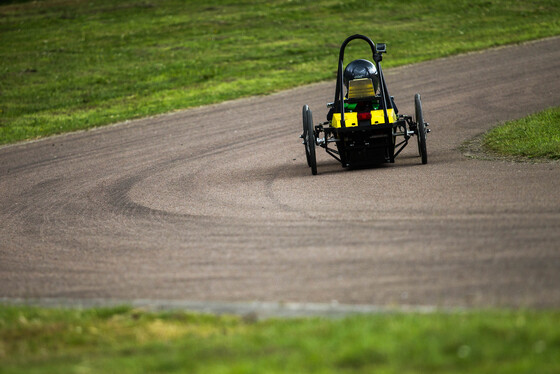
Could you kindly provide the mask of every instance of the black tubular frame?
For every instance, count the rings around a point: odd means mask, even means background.
[[[388,105],[392,108],[392,104],[390,98],[381,68],[382,52],[378,52],[375,44],[369,37],[359,34],[355,34],[346,39],[341,46],[339,54],[339,58],[334,103],[334,108],[339,107],[341,118],[341,127],[345,129],[344,95],[343,72],[343,62],[345,49],[348,43],[353,40],[360,39],[366,41],[370,46],[372,52],[372,56],[379,76],[380,87],[382,103],[383,103],[384,117],[385,124],[389,124],[389,120],[387,111]]]

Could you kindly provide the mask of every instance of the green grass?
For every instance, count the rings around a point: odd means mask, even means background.
[[[108,309],[42,309],[30,307],[0,306],[0,373],[272,373],[541,373],[558,373],[560,369],[560,311],[477,311],[431,314],[395,313],[332,319],[307,318],[301,319],[250,321],[235,317],[221,317],[175,312],[150,313],[125,307]]]
[[[532,159],[560,159],[560,107],[555,107],[529,116],[520,120],[508,122],[491,130],[484,136],[483,145],[486,149],[501,156],[509,156]]]
[[[2,1],[0,10],[0,144],[74,130],[252,95],[264,94],[295,86],[334,78],[339,46],[346,37],[355,33],[363,33],[378,41],[388,42],[385,66],[405,64],[500,45],[560,34],[560,3],[555,0],[516,1],[512,0],[427,1],[361,0],[348,1],[332,0],[267,0],[253,1],[207,0],[161,0],[155,1],[67,0],[19,1]],[[364,43],[351,43],[348,59],[369,54]]]

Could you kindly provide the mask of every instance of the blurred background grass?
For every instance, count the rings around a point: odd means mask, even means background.
[[[387,42],[389,51],[384,66],[395,66],[500,45],[560,34],[560,3],[555,0],[518,1],[514,0],[429,1],[411,0],[296,1],[284,0],[248,1],[209,0],[204,2],[188,0],[131,1],[91,0],[44,0],[40,1],[2,1],[0,9],[0,144],[116,122],[246,96],[264,94],[291,87],[334,78],[340,44],[349,35],[361,33],[371,37],[375,42]],[[348,59],[370,55],[365,43],[350,44]]]
[[[199,315],[177,311],[149,312],[125,307],[98,309],[45,309],[17,306],[0,306],[0,373],[312,373],[528,373],[551,374],[560,372],[560,362],[557,358],[560,351],[560,312],[491,310],[448,313],[384,313],[365,316],[353,316],[342,319],[323,319],[319,318],[254,320],[238,317]]]

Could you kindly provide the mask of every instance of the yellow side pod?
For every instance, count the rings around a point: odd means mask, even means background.
[[[384,110],[372,110],[371,113],[371,125],[384,124]],[[357,112],[345,112],[345,121],[346,127],[357,127],[358,123]],[[331,127],[337,128],[341,127],[341,113],[334,113],[332,120]],[[397,118],[395,114],[393,108],[387,110],[388,118],[390,123],[396,122]]]

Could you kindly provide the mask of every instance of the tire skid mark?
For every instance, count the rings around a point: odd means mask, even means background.
[[[465,159],[456,149],[465,139],[488,128],[493,121],[516,116],[557,102],[560,92],[550,76],[556,77],[559,38],[534,44],[534,50],[549,50],[533,62],[523,46],[406,67],[388,75],[389,85],[403,113],[411,112],[413,92],[421,91],[433,130],[429,139],[430,163],[422,168],[412,153],[385,167],[347,171],[325,156],[320,161],[318,177],[311,177],[298,136],[301,132],[301,104],[309,103],[317,120],[335,85],[330,82],[263,97],[246,99],[133,122],[89,133],[76,134],[0,149],[0,220],[0,296],[15,297],[67,296],[73,299],[243,301],[292,301],[324,303],[334,299],[344,304],[474,306],[560,306],[560,292],[558,288],[560,199],[553,186],[559,172],[557,166],[489,163]],[[503,79],[517,73],[502,69],[500,63],[522,73],[525,65],[535,67],[533,79],[522,83],[529,94],[537,87],[548,94],[511,102],[519,91],[519,80]],[[503,64],[514,56],[525,60],[520,64]],[[255,108],[266,108],[261,117],[254,116]]]

